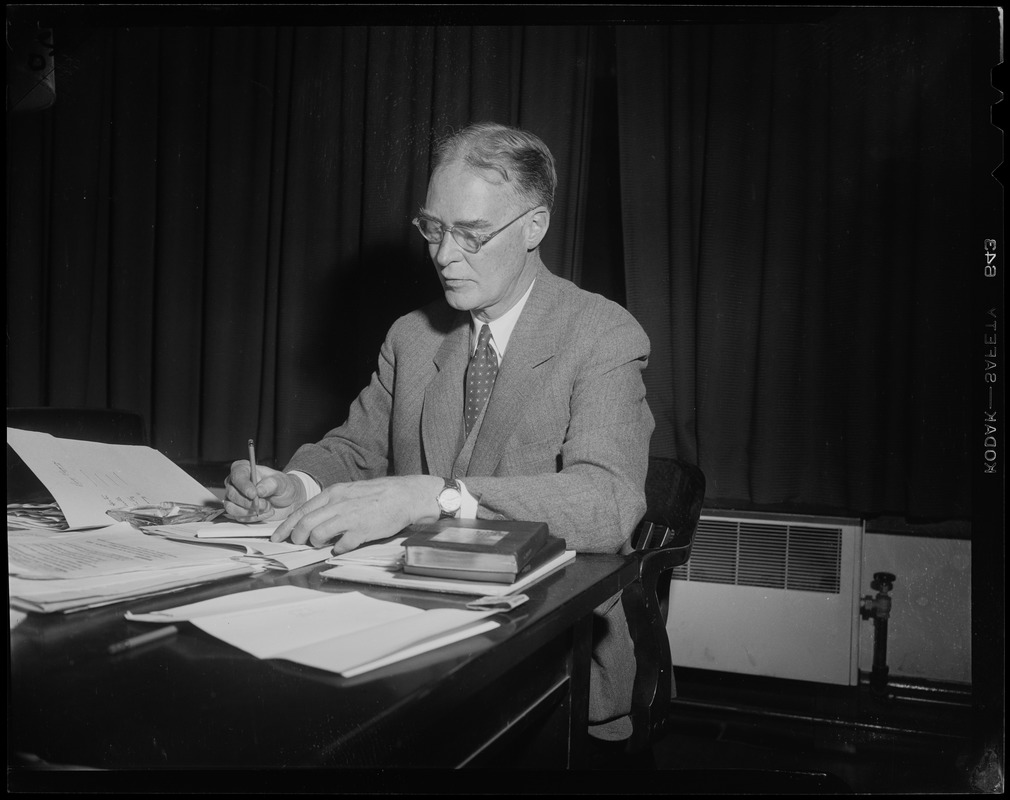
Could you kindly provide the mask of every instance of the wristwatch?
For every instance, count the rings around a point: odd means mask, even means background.
[[[440,515],[439,519],[454,518],[458,516],[462,503],[461,491],[459,482],[454,479],[446,478],[443,489],[438,494],[436,499],[440,510]]]

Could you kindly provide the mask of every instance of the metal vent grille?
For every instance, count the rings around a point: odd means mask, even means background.
[[[840,590],[842,552],[842,529],[838,527],[823,527],[763,521],[728,520],[703,517],[699,522],[689,562],[673,571],[673,578],[679,580],[774,588],[838,594]]]

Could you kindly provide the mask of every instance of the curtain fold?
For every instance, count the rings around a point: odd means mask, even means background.
[[[521,125],[543,136],[555,152],[562,184],[543,258],[552,270],[569,278],[577,273],[585,170],[592,71],[589,27],[461,26],[74,28],[57,26],[57,97],[51,109],[8,116],[8,406],[114,406],[145,415],[154,445],[179,462],[226,461],[242,456],[246,439],[255,435],[263,462],[281,465],[299,445],[343,421],[349,404],[374,370],[380,342],[393,319],[440,294],[434,268],[410,222],[425,196],[432,137],[483,119]]]
[[[694,460],[707,472],[709,504],[743,508],[784,507],[871,516],[891,513],[922,518],[970,516],[967,405],[971,383],[968,365],[967,283],[962,267],[970,224],[970,51],[968,18],[956,12],[881,12],[864,9],[836,14],[823,24],[654,26],[617,28],[618,111],[628,308],[642,321],[654,344],[646,385],[658,421],[652,451]]]
[[[439,295],[437,278],[410,221],[424,198],[432,137],[474,121],[492,119],[531,128],[555,150],[561,183],[543,260],[559,275],[596,286],[612,286],[622,269],[608,249],[623,238],[624,299],[651,337],[654,353],[645,379],[657,426],[652,451],[701,464],[713,505],[958,518],[970,513],[966,402],[971,386],[964,264],[970,220],[971,20],[958,9],[848,9],[804,23],[614,26],[614,53],[601,60],[601,29],[588,26],[436,26],[75,28],[57,25],[56,102],[44,111],[8,114],[7,404],[118,407],[144,414],[156,446],[178,461],[230,461],[254,435],[264,462],[282,464],[297,446],[337,424],[372,372],[382,336],[396,317]],[[615,133],[600,128],[612,104],[617,123]],[[599,197],[617,171],[620,189]],[[606,236],[593,227],[617,215]]]

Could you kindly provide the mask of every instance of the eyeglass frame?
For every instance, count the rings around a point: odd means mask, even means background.
[[[539,207],[534,205],[495,231],[485,234],[476,232],[466,226],[446,226],[437,220],[425,216],[424,220],[437,224],[441,230],[441,235],[438,241],[432,241],[424,234],[420,224],[422,215],[415,217],[412,223],[419,231],[428,244],[442,244],[446,233],[452,234],[452,238],[461,249],[470,254],[477,254],[488,242],[531,211]],[[457,229],[461,229],[469,232],[477,239],[479,243],[476,249],[471,251],[452,233]]]

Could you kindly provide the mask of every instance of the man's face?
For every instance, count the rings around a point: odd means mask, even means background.
[[[475,254],[464,251],[450,233],[445,233],[440,244],[429,243],[428,250],[434,262],[448,302],[453,308],[472,311],[483,321],[497,318],[506,311],[522,296],[529,284],[535,264],[527,257],[527,215],[487,242]],[[492,233],[523,212],[506,184],[497,181],[497,174],[478,171],[458,161],[452,161],[439,168],[431,177],[422,214],[446,227],[462,226],[478,233]]]

